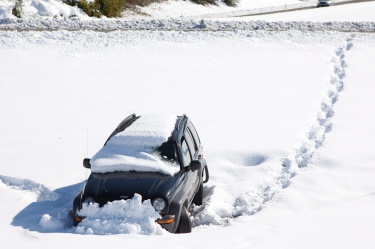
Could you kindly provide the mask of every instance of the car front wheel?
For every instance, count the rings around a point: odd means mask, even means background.
[[[199,206],[202,205],[203,201],[203,183],[201,183],[201,184],[198,191],[197,192],[194,197],[193,202],[194,204]]]
[[[190,233],[192,229],[192,226],[189,214],[185,206],[183,206],[181,212],[179,223],[178,227],[177,228],[176,233]]]

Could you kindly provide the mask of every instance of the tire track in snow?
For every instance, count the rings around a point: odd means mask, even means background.
[[[215,208],[212,200],[216,194],[222,195],[219,189],[215,194],[215,186],[205,189],[209,194],[205,198],[203,205],[192,210],[194,226],[205,225],[209,224],[224,225],[230,223],[230,219],[244,215],[251,215],[255,214],[263,209],[268,201],[272,200],[280,190],[289,186],[291,178],[295,176],[300,168],[307,167],[317,150],[322,147],[327,133],[328,133],[334,128],[331,120],[334,115],[334,107],[338,100],[340,92],[344,90],[344,79],[346,75],[345,70],[347,66],[345,58],[346,52],[350,50],[353,46],[353,40],[354,34],[347,39],[343,45],[336,49],[333,57],[331,61],[333,65],[333,73],[330,79],[330,85],[325,97],[321,103],[317,118],[299,147],[288,157],[281,160],[279,167],[273,168],[266,176],[265,180],[254,190],[243,194],[235,199],[229,209],[228,203],[222,203],[228,207],[222,211]]]

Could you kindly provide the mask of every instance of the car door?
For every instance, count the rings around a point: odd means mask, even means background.
[[[184,189],[187,195],[187,197],[189,204],[191,203],[194,196],[196,187],[196,183],[198,171],[194,171],[186,170],[184,172],[186,181],[185,184]],[[188,145],[187,139],[184,137],[181,141],[181,150],[183,161],[184,166],[185,168],[189,166],[192,160],[192,154],[190,149]]]
[[[199,153],[198,146],[194,140],[189,128],[188,127],[185,131],[185,135],[186,141],[190,151],[191,152],[192,160],[198,160],[199,156]],[[195,192],[198,190],[200,183],[201,180],[199,176],[200,176],[199,171],[200,173],[200,170],[196,170],[193,172],[194,171],[189,171],[191,179],[191,186],[193,193],[192,192],[192,197],[194,197]]]
[[[187,128],[191,135],[193,140],[195,143],[196,148],[198,152],[197,157],[196,156],[195,160],[199,160],[199,159],[203,158],[203,148],[201,144],[200,139],[194,126],[191,122],[189,122],[188,127],[189,128]]]

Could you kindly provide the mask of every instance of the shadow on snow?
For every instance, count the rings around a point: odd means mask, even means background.
[[[35,183],[30,180],[22,180],[4,176],[0,176],[0,180],[8,186],[23,190],[30,191],[37,193],[38,197],[36,201],[31,203],[17,214],[13,219],[11,225],[15,226],[19,226],[26,230],[44,233],[56,233],[67,232],[69,228],[73,225],[72,223],[71,214],[72,202],[74,198],[82,188],[85,182],[83,182],[60,188],[53,191],[50,190],[43,185]],[[58,220],[58,225],[53,228],[46,228],[40,225],[41,217],[46,214]],[[29,185],[25,187],[25,184],[19,184],[27,182]],[[38,186],[36,190],[35,186]],[[32,185],[35,187],[30,187]]]

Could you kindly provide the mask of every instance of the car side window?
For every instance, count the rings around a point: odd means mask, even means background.
[[[188,128],[191,132],[191,135],[192,133],[194,139],[197,144],[198,148],[200,145],[200,139],[194,126],[190,121]]]
[[[185,139],[183,139],[182,142],[181,146],[183,159],[184,163],[184,167],[189,166],[191,161],[191,156],[188,145],[187,144]]]
[[[195,142],[189,129],[187,128],[185,132],[185,137],[191,152],[194,157],[198,149],[196,142]]]

